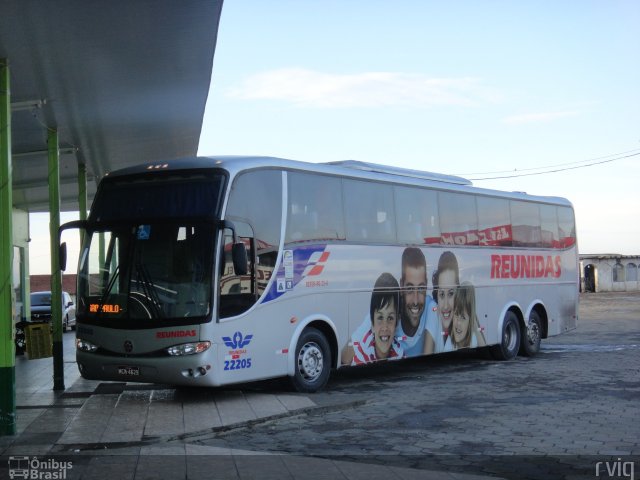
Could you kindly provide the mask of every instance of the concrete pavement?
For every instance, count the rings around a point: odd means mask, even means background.
[[[198,444],[198,438],[221,432],[228,434],[235,429],[301,415],[352,408],[365,401],[332,394],[303,395],[270,389],[249,388],[207,389],[185,389],[130,383],[100,383],[80,378],[74,361],[73,333],[65,333],[65,392],[53,392],[52,359],[29,360],[26,356],[16,358],[17,423],[18,435],[0,437],[0,478],[131,479],[181,478],[252,479],[274,478],[283,479],[437,479],[478,480],[491,477],[350,462],[288,454],[215,447]]]

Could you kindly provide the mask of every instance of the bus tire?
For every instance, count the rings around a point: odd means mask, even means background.
[[[496,360],[510,360],[516,357],[519,351],[520,345],[520,328],[517,315],[512,311],[507,311],[504,320],[502,328],[501,342],[498,344],[491,347],[491,353]]]
[[[538,313],[533,309],[530,314],[526,330],[521,336],[521,341],[520,354],[524,356],[534,356],[539,352],[542,332],[542,322]]]
[[[321,390],[326,384],[330,375],[331,365],[331,352],[328,341],[320,331],[314,328],[306,328],[299,337],[294,354],[295,354],[295,369],[294,374],[290,378],[293,387],[296,391],[304,393],[312,393]]]

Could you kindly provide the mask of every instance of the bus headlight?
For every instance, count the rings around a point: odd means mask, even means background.
[[[82,339],[76,338],[76,348],[79,350],[86,352],[93,352],[97,351],[98,347],[97,345],[92,344],[92,343]]]
[[[172,356],[178,356],[195,354],[203,352],[210,348],[212,342],[206,341],[204,342],[188,343],[176,345],[170,347],[166,349],[167,353]]]

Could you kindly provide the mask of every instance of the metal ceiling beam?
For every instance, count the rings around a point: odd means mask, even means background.
[[[36,100],[30,100],[15,102],[11,103],[11,112],[15,112],[27,110],[31,110],[37,108],[42,108],[42,106],[46,104],[46,99],[38,99]]]
[[[40,200],[28,200],[24,202],[14,200],[13,205],[15,209],[31,212],[48,212],[48,208],[49,204],[48,200],[44,198]],[[70,194],[68,195],[61,196],[61,211],[77,211],[77,205],[78,199],[77,195]]]
[[[13,153],[11,155],[13,159],[17,159],[26,157],[39,156],[47,156],[49,152],[46,150],[38,150],[36,151],[25,152]],[[75,147],[68,147],[66,148],[61,148],[59,152],[60,155],[64,155],[73,154],[77,153],[79,149]]]
[[[34,180],[18,182],[13,183],[13,190],[36,188],[40,187],[44,187],[48,185],[48,177],[46,178],[42,177]],[[78,183],[78,176],[72,177],[60,177],[60,184],[66,185]],[[88,180],[91,181],[95,179],[95,177],[89,177]]]

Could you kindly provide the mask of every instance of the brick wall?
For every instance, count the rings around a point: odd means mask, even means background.
[[[50,275],[30,275],[30,292],[45,291],[51,291]],[[62,276],[63,291],[65,291],[74,296],[76,293],[76,274],[68,274]]]

